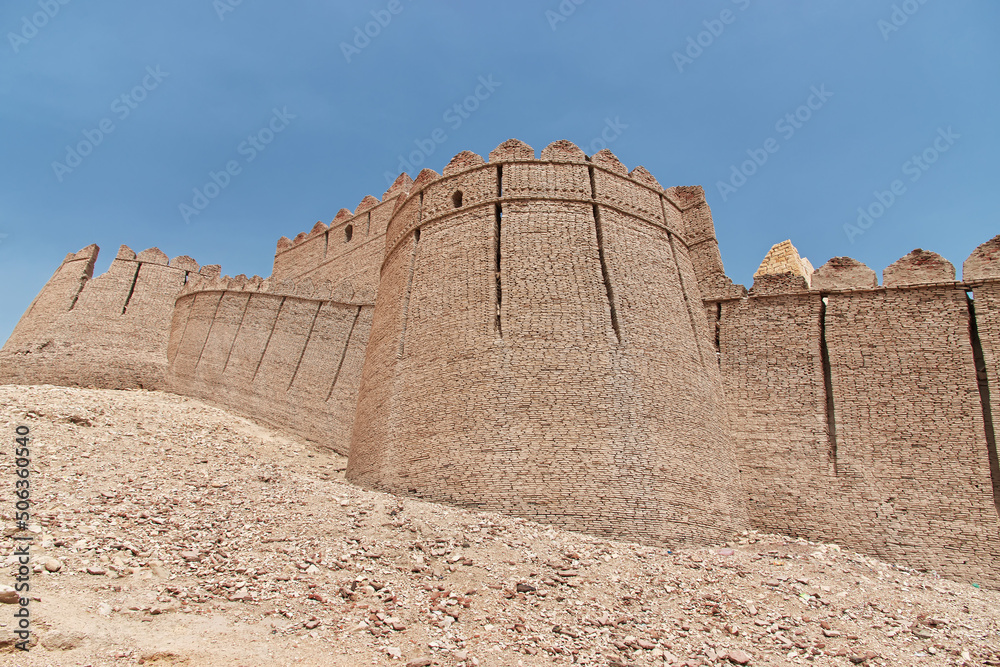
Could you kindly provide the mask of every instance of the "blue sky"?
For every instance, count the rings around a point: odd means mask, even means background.
[[[832,256],[849,255],[879,271],[917,246],[939,252],[958,266],[975,247],[1000,231],[998,103],[1000,71],[1000,4],[993,0],[815,0],[709,0],[697,3],[578,0],[489,3],[394,0],[342,3],[307,0],[180,0],[166,4],[121,0],[7,0],[0,10],[0,281],[0,339],[4,339],[66,253],[96,242],[102,249],[97,272],[105,271],[120,244],[221,264],[224,272],[269,275],[276,241],[332,219],[340,207],[354,208],[366,194],[381,196],[404,155],[440,171],[454,154],[469,149],[482,155],[512,136],[540,150],[556,139],[571,139],[590,153],[606,144],[629,169],[644,164],[664,186],[702,184],[707,191],[728,275],[745,285],[770,246],[789,237],[817,267]],[[214,172],[224,185],[211,200],[196,200]],[[878,215],[858,226],[859,208]]]

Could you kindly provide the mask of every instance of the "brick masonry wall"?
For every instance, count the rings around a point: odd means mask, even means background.
[[[824,527],[834,524],[823,493],[831,463],[829,459],[820,337],[821,296],[806,293],[765,296],[724,302],[720,324],[721,369],[725,379],[731,427],[753,527],[800,536],[835,537],[821,533]]]
[[[194,260],[183,256],[169,260],[155,247],[137,254],[123,245],[107,272],[95,278],[91,275],[99,249],[93,245],[66,258],[23,317],[0,353],[0,381],[114,388],[162,388],[167,364],[166,353],[170,319],[174,300],[190,275],[217,275],[218,266],[200,267]]]
[[[470,152],[458,155],[440,176],[425,169],[389,225],[386,256],[373,326],[380,336],[369,344],[348,471],[349,478],[361,484],[468,506],[493,509],[597,533],[672,543],[720,541],[747,525],[726,419],[721,383],[693,267],[681,235],[679,211],[657,189],[632,176],[606,151],[589,159],[568,141],[548,146],[537,161],[533,149],[512,140],[491,153],[489,164]]]
[[[982,261],[982,245],[973,263],[986,280],[966,270],[965,283],[955,282],[952,265],[933,253],[917,250],[885,270],[889,288],[873,287],[872,271],[850,258],[836,258],[815,272],[824,290],[809,290],[802,275],[759,275],[748,299],[721,301],[721,359],[743,481],[748,493],[752,523],[759,528],[836,542],[898,563],[996,587],[1000,585],[1000,483],[994,442],[984,416],[966,290],[976,291],[975,311],[989,389],[996,386],[998,323],[994,265]]]
[[[272,280],[311,281],[315,283],[329,282],[334,285],[337,299],[345,303],[374,304],[380,278],[379,271],[384,253],[386,229],[399,198],[413,182],[403,173],[384,195],[381,202],[372,196],[365,197],[352,214],[347,208],[340,211],[329,226],[319,221],[310,232],[301,233],[291,240],[284,236],[279,240],[272,273]]]
[[[126,388],[166,388],[218,404],[350,455],[348,477],[360,484],[452,503],[501,511],[604,535],[674,544],[720,542],[746,526],[839,543],[907,565],[1000,588],[1000,476],[994,415],[1000,414],[1000,236],[978,247],[965,262],[961,283],[945,258],[919,248],[885,269],[881,288],[874,271],[850,258],[835,258],[814,271],[788,241],[773,247],[749,292],[727,279],[701,187],[664,188],[641,166],[629,171],[607,150],[588,157],[570,142],[555,142],[540,153],[513,139],[483,158],[467,151],[456,156],[440,174],[425,169],[413,183],[404,175],[378,200],[372,197],[278,246],[271,279],[218,277],[218,267],[200,267],[187,256],[169,260],[155,248],[136,254],[124,246],[106,274],[93,278],[96,245],[67,256],[0,351],[0,381]]]
[[[982,410],[969,334],[969,314],[964,286],[893,289],[829,296],[827,329],[837,430],[837,472],[830,492],[835,495],[844,543],[891,560],[996,586],[1000,584],[1000,524],[994,502]]]
[[[348,449],[364,355],[370,330],[372,307],[258,291],[252,284],[245,289],[219,289],[223,285],[201,284],[178,299],[171,327],[169,388],[176,393],[197,397],[302,436],[345,455]]]

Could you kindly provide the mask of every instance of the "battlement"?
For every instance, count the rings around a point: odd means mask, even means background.
[[[916,249],[885,268],[881,286],[875,271],[850,257],[835,257],[811,273],[789,241],[776,245],[759,268],[748,296],[708,303],[709,319],[716,331],[716,347],[730,405],[730,418],[755,526],[785,533],[832,540],[890,560],[999,586],[1000,577],[1000,471],[993,419],[1000,411],[996,390],[1000,381],[1000,235],[977,247],[965,262],[960,282],[952,264],[936,253]]]
[[[815,271],[808,260],[800,257],[789,239],[773,246],[754,275],[754,283],[749,293],[752,297],[780,294],[794,294],[809,291],[826,293],[855,290],[869,290],[937,285],[972,286],[981,282],[1000,278],[1000,235],[976,248],[964,262],[962,280],[957,280],[955,267],[939,254],[921,249],[915,249],[884,269],[881,287],[876,272],[862,263],[849,257],[834,257]]]

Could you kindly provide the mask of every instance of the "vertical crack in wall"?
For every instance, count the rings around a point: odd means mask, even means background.
[[[828,455],[833,467],[834,476],[838,474],[838,444],[831,364],[827,339],[827,328],[826,324],[828,297],[821,294],[819,323],[820,329],[820,352],[824,384],[825,406],[829,451]]]
[[[603,227],[599,207],[596,201],[596,186],[594,168],[591,164],[588,169],[591,191],[591,197],[595,200],[592,206],[596,237],[597,241],[598,256],[601,270],[602,280],[604,284],[609,307],[611,323],[617,342],[621,344],[622,338],[615,302],[614,293],[604,249]]]
[[[501,258],[502,208],[502,204],[498,203],[495,206],[494,240],[494,251],[493,264],[495,288],[495,308],[494,327],[498,337],[503,338],[501,313],[502,301],[502,272]],[[497,165],[497,198],[503,197],[503,165]]]
[[[361,306],[358,306],[356,311],[343,349],[326,400],[329,401],[338,380],[353,334],[355,328],[361,312]]]
[[[503,338],[502,327],[502,256],[501,251],[502,235],[502,205],[498,203],[495,206],[494,240],[494,260],[495,290],[495,331],[499,337]]]
[[[77,303],[80,295],[89,279],[87,275],[80,276],[80,278],[78,287],[71,301],[69,311],[72,311]],[[30,308],[26,316],[27,318],[32,313]],[[34,302],[31,307],[34,308]]]
[[[405,340],[407,326],[408,312],[410,303],[417,251],[420,238],[420,229],[419,225],[422,220],[422,210],[424,194],[422,191],[420,197],[418,213],[418,225],[413,233],[413,246],[409,264],[407,281],[402,312],[402,322],[400,338],[397,354],[397,358],[401,358],[404,352]]]
[[[296,377],[306,350],[307,350],[318,315],[322,307],[323,303],[319,302],[310,326],[302,349],[291,379],[287,388],[286,387],[286,392],[290,390]]]
[[[1000,461],[997,450],[987,369],[977,323],[973,294],[967,291],[967,300],[969,315],[969,332],[974,358],[977,383],[980,395],[984,425],[985,436],[987,444],[992,488],[995,508],[1000,516]]]
[[[716,303],[714,342],[719,366],[721,369],[721,328],[722,306],[722,302],[720,301]]]
[[[178,342],[177,348],[179,353],[181,347],[186,339],[186,332],[191,318],[191,314],[195,308],[199,295],[204,294],[204,292],[198,292],[192,297],[191,304],[187,310],[186,316],[184,322]]]
[[[141,262],[136,262],[136,268],[131,285],[130,289],[124,304],[122,308],[122,314],[125,314],[128,306],[133,295],[141,266]]]
[[[366,237],[370,234],[371,218],[371,210],[369,210],[367,216],[366,233]]]
[[[691,327],[695,343],[699,358],[704,366],[705,362],[702,350],[702,345],[696,324],[695,315],[693,312],[681,269],[677,257],[677,253],[673,238],[673,234],[668,231],[667,236],[681,291],[681,295],[683,299],[689,318],[689,323]]]
[[[219,310],[226,293],[222,292],[214,310],[212,318],[211,318],[208,331],[204,339],[194,368],[195,372],[199,366],[205,349],[210,338],[215,322],[216,322]]]
[[[242,327],[248,307],[252,297],[252,294],[246,294],[247,298],[243,308],[239,324],[232,340],[223,368],[223,374],[225,374],[230,359],[237,340],[242,328]]]
[[[614,292],[605,256],[602,223],[598,205],[595,203],[593,207],[598,253],[602,277],[609,306],[611,323],[617,342],[621,343],[621,333],[615,303]]]
[[[273,321],[266,341],[265,346],[257,363],[254,374],[251,380],[251,384],[254,382],[261,366],[268,349],[270,341],[273,336],[274,330],[279,318],[284,304],[287,297],[283,296],[279,304],[274,321]]]

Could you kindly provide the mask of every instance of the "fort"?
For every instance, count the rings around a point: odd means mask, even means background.
[[[96,245],[67,256],[20,321],[0,354],[0,382],[164,390],[212,402],[348,455],[347,478],[360,485],[468,507],[495,510],[600,535],[674,545],[721,543],[748,527],[833,542],[906,566],[1000,589],[1000,478],[993,415],[1000,414],[1000,235],[973,250],[957,280],[954,266],[935,253],[917,249],[884,269],[881,286],[875,271],[848,257],[835,257],[816,269],[787,241],[771,248],[748,290],[726,278],[710,211],[701,187],[663,187],[641,166],[629,171],[607,149],[590,156],[568,141],[556,141],[540,152],[509,139],[484,158],[468,151],[456,155],[440,174],[425,168],[414,181],[403,173],[380,199],[371,196],[292,238],[279,238],[271,277],[221,276],[219,267],[122,246],[106,274],[93,277]]]

